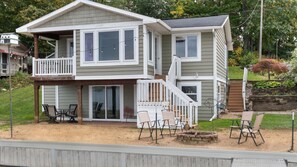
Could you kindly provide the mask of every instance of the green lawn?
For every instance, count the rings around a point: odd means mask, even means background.
[[[229,69],[228,73],[228,77],[231,79],[243,79],[243,69],[239,68],[241,67],[236,66],[234,67],[228,67]],[[266,80],[268,79],[267,76],[263,76],[258,74],[256,74],[250,71],[248,73],[248,80],[254,81],[257,80]]]
[[[34,121],[34,95],[33,86],[31,85],[26,87],[15,89],[12,90],[12,102],[13,120],[13,124],[19,124],[30,123]],[[10,118],[10,96],[9,91],[5,91],[7,92],[0,92],[0,122],[1,128],[4,128],[8,126]]]
[[[291,115],[270,114],[265,114],[264,118],[263,119],[262,126],[260,126],[264,129],[290,129],[292,125]],[[231,124],[233,119],[217,119],[212,122],[206,121],[200,121],[198,125],[198,129],[204,131],[217,131],[221,129],[229,128]],[[297,121],[295,121],[295,127],[297,127]]]

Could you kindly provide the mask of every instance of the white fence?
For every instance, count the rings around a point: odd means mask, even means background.
[[[198,104],[195,102],[174,85],[170,82],[166,82],[162,80],[137,80],[137,103],[138,107],[149,106],[147,107],[154,106],[162,106],[168,108],[175,113],[175,116],[181,119],[181,122],[186,123],[186,122],[191,126],[198,121]]]
[[[74,59],[72,58],[59,58],[41,59],[37,59],[33,58],[32,63],[33,64],[32,69],[32,74],[33,76],[40,75],[72,75],[73,73],[73,63]]]

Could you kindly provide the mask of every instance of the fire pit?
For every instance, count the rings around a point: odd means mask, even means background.
[[[218,134],[214,132],[206,132],[190,131],[188,132],[184,132],[177,134],[177,140],[185,143],[192,144],[197,144],[201,142],[208,142],[206,143],[216,142],[218,139]]]

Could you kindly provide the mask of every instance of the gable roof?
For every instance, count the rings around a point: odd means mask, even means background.
[[[91,1],[87,0],[75,0],[75,1],[67,5],[48,14],[42,17],[31,22],[16,29],[16,32],[21,33],[25,33],[30,32],[30,28],[38,26],[46,22],[56,18],[70,11],[83,5],[88,5],[97,8],[102,9],[119,14],[133,18],[143,20],[144,23],[155,23],[160,22],[160,20],[150,17],[135,13],[120,9],[105,5]]]
[[[176,19],[167,20],[163,20],[166,24],[172,28],[181,28],[198,27],[211,27],[218,26],[216,27],[222,26],[228,17],[228,15],[221,15],[219,16],[214,16],[206,17],[194,18]]]

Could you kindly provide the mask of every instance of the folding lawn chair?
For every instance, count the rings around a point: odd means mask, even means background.
[[[241,133],[242,128],[244,128],[250,125],[251,121],[252,121],[253,111],[243,111],[242,113],[242,117],[240,123],[240,124],[236,121],[232,121],[232,125],[230,127],[230,131],[229,138],[232,138],[232,135],[233,129],[237,129],[240,130]]]
[[[144,127],[145,125],[146,124],[149,130],[150,136],[148,137],[151,137],[153,141],[153,137],[152,134],[154,130],[155,125],[156,127],[156,123],[155,121],[151,121],[149,116],[148,111],[139,111],[137,115],[138,115],[138,118],[141,125],[141,128],[138,140],[140,140],[141,135]],[[163,138],[162,132],[161,130],[161,134]]]
[[[260,131],[261,124],[264,116],[264,114],[260,114],[256,116],[256,119],[254,124],[252,128],[252,126],[248,126],[247,128],[242,129],[242,133],[245,134],[246,134],[246,138],[245,141],[247,141],[247,139],[249,135],[249,133],[252,138],[256,146],[260,145],[264,143],[265,143],[265,141]],[[262,140],[262,142],[261,143],[257,143],[256,140],[256,134],[259,134]]]
[[[180,120],[176,118],[175,119],[174,112],[166,111],[162,111],[163,123],[162,129],[161,129],[163,133],[163,130],[166,125],[167,126],[168,126],[169,131],[170,135],[170,137],[172,136],[171,133],[171,129],[174,130],[173,136],[174,135],[175,135],[178,125],[180,122]]]

